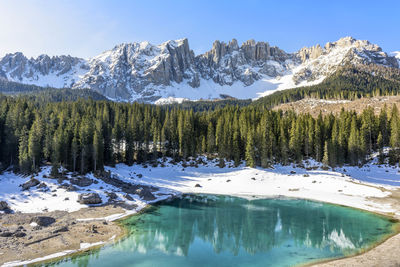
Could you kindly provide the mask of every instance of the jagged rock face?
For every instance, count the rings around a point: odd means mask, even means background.
[[[294,74],[293,79],[296,85],[297,84],[304,81],[312,81],[328,75],[332,73],[339,67],[347,64],[360,65],[376,64],[394,68],[399,68],[399,64],[395,57],[389,56],[378,46],[367,41],[363,40],[357,40],[351,37],[346,37],[332,43],[328,42],[323,49],[320,45],[319,45],[308,48],[303,48],[295,55],[301,60],[303,67]]]
[[[232,86],[239,83],[246,93],[246,86],[251,86],[259,81],[267,81],[267,86],[273,84],[284,84],[283,89],[313,83],[318,83],[337,70],[341,66],[348,64],[359,65],[379,65],[392,68],[399,68],[399,61],[393,56],[388,56],[379,46],[372,44],[367,41],[356,40],[350,37],[346,37],[334,42],[328,43],[323,47],[319,45],[307,48],[303,48],[294,53],[288,53],[265,42],[246,41],[240,47],[235,39],[228,43],[215,41],[210,51],[196,56],[189,46],[187,39],[166,42],[159,45],[153,45],[147,42],[122,44],[91,59],[85,60],[68,56],[50,57],[44,54],[35,59],[27,59],[22,53],[8,54],[0,60],[0,78],[18,82],[42,86],[84,88],[89,88],[97,91],[113,99],[120,100],[153,102],[162,96],[169,96],[168,90],[176,88],[185,88],[180,91],[171,90],[173,96],[177,98],[182,90],[187,90],[203,97],[210,95],[210,90],[201,95],[202,85],[209,82],[209,88]],[[223,91],[223,94],[230,95],[230,91]]]
[[[196,57],[196,62],[203,79],[211,79],[215,82],[221,85],[231,85],[237,81],[241,81],[246,85],[250,85],[261,78],[262,74],[274,77],[283,73],[288,68],[286,60],[293,58],[293,57],[276,47],[270,47],[269,43],[261,42],[257,42],[250,40],[244,43],[239,47],[235,38],[227,44],[219,41],[215,41],[211,50],[200,56]],[[271,61],[274,61],[278,64],[271,64]]]
[[[88,69],[88,67],[83,59],[69,56],[62,56],[50,57],[47,55],[42,55],[36,58],[27,59],[22,53],[18,52],[13,54],[8,54],[0,60],[0,77],[13,81],[19,82],[36,84],[35,82],[40,80],[41,77],[48,76],[52,76],[60,80],[57,87],[71,87],[76,81],[77,77],[74,77],[77,71],[84,71]],[[47,84],[39,84],[44,86]]]
[[[180,83],[185,80],[193,87],[199,86],[199,76],[194,67],[194,53],[189,48],[188,39],[183,39],[176,41],[169,41],[157,46],[152,45],[147,42],[127,44],[123,44],[94,58],[89,61],[90,69],[79,82],[74,85],[75,88],[88,87],[96,90],[111,98],[120,99],[129,99],[134,95],[151,95],[152,91],[151,85],[163,85],[168,86],[173,82]]]

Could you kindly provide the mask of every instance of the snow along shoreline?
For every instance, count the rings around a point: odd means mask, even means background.
[[[396,190],[400,184],[400,175],[397,168],[374,165],[366,165],[362,168],[352,167],[339,168],[334,171],[321,169],[318,163],[311,161],[304,167],[274,165],[274,169],[249,168],[244,166],[234,167],[229,163],[223,169],[215,165],[219,162],[215,161],[204,161],[206,165],[186,163],[193,167],[184,167],[180,164],[164,163],[165,167],[145,167],[141,165],[128,166],[123,164],[105,168],[114,176],[125,182],[156,186],[160,190],[154,193],[157,199],[149,202],[143,201],[136,195],[130,195],[134,200],[127,200],[121,191],[117,188],[109,185],[100,180],[91,186],[90,191],[98,193],[104,200],[106,191],[112,191],[116,193],[119,199],[137,205],[136,209],[100,218],[82,218],[77,221],[87,222],[98,220],[114,221],[135,214],[150,204],[175,196],[193,193],[206,194],[229,195],[247,198],[268,198],[281,197],[298,198],[330,203],[356,208],[373,212],[390,214],[400,218],[400,210],[384,200],[391,195],[390,190]],[[22,193],[19,188],[12,190],[10,179],[16,179],[12,184],[16,185],[28,179],[7,173],[0,176],[0,185],[7,184],[0,188],[0,200],[6,200],[13,210],[23,212],[32,212],[33,204],[38,211],[44,208],[50,211],[58,209],[69,211],[74,211],[87,206],[76,202],[79,193],[87,191],[83,188],[75,192],[68,192],[63,189],[57,188],[57,183],[52,179],[44,178],[51,168],[46,167],[35,178],[47,184],[51,192],[56,190],[58,197],[66,199],[64,193],[69,195],[69,200],[63,200],[62,205],[49,196],[43,195],[49,192],[41,192],[37,189],[32,189],[20,199],[14,195]],[[15,266],[29,264],[60,257],[85,250],[93,246],[101,245],[113,241],[111,239],[102,243],[90,244],[83,244],[79,250],[69,250],[26,261],[16,261],[6,263],[2,266]],[[370,182],[379,180],[380,184],[374,184]],[[91,179],[96,179],[93,175],[88,175]]]

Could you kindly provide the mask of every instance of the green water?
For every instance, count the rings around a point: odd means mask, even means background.
[[[392,231],[392,223],[385,218],[374,214],[348,208],[304,200],[268,199],[245,200],[240,198],[223,196],[188,196],[183,199],[163,203],[138,216],[131,217],[124,221],[130,232],[129,236],[117,243],[84,255],[58,263],[63,266],[219,266],[291,266],[323,259],[339,257],[353,254],[370,246]]]

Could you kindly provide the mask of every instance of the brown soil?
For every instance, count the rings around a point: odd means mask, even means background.
[[[123,234],[123,230],[116,223],[103,220],[94,220],[81,222],[76,219],[91,218],[102,218],[109,215],[125,212],[121,207],[114,205],[106,205],[108,206],[86,208],[71,213],[59,211],[36,214],[17,213],[13,214],[0,214],[0,223],[2,232],[6,231],[15,232],[20,227],[24,227],[21,231],[27,235],[23,237],[0,237],[0,266],[6,262],[30,260],[66,250],[75,250],[80,249],[80,243],[94,243],[102,241],[107,242],[114,236],[118,237]],[[34,227],[30,225],[31,219],[37,215],[42,216],[50,216],[56,220],[54,223],[46,227]],[[57,232],[64,227],[68,227],[66,232]]]
[[[0,237],[0,265],[6,262],[29,260],[67,250],[75,250],[79,249],[81,243],[95,243],[100,241],[109,242],[113,236],[119,237],[124,234],[123,229],[116,223],[103,220],[79,221],[76,219],[93,218],[103,218],[110,215],[124,213],[124,209],[117,205],[108,205],[100,207],[93,207],[79,210],[71,213],[59,211],[36,214],[17,213],[13,214],[0,214],[0,229],[4,232],[5,229],[13,233],[19,227],[23,227],[22,232],[26,233],[26,237]],[[388,239],[378,246],[362,254],[352,257],[317,264],[314,266],[400,266],[400,233]],[[395,210],[400,211],[400,190],[393,190],[391,196],[384,198],[373,198],[372,201],[384,204],[390,204]],[[49,216],[57,219],[54,223],[46,227],[41,227],[41,229],[36,229],[30,225],[31,219],[37,215],[44,216]],[[67,232],[55,232],[65,226],[69,229]],[[384,214],[400,219],[400,214]]]

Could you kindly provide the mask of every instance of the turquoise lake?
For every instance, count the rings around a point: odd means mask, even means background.
[[[228,196],[193,195],[160,204],[137,216],[133,216],[123,221],[129,232],[128,236],[112,245],[72,258],[68,258],[54,264],[58,266],[204,266],[291,266],[324,259],[341,257],[351,255],[369,247],[392,232],[393,225],[387,218],[350,208],[304,200],[284,199],[259,199],[249,200]]]

